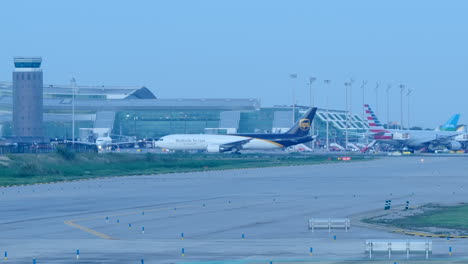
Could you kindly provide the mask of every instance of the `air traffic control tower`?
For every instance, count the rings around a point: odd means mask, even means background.
[[[42,57],[15,57],[14,60],[15,69],[13,73],[13,134],[18,142],[42,142],[43,138],[43,75],[41,67]]]

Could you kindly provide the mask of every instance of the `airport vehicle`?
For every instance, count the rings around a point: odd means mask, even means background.
[[[155,142],[155,146],[160,148],[172,150],[200,150],[210,152],[238,152],[241,150],[269,150],[278,149],[312,141],[313,139],[310,135],[310,129],[311,123],[315,115],[317,108],[315,107],[309,109],[302,118],[297,121],[291,129],[284,133],[266,134],[251,133],[241,134],[214,135],[208,134],[176,134],[164,136]]]
[[[401,149],[406,148],[413,150],[425,148],[433,152],[438,146],[443,146],[452,151],[456,151],[462,149],[462,142],[468,141],[468,134],[461,131],[415,130],[402,130],[388,129],[384,128],[373,111],[368,104],[364,104],[367,121],[370,127],[369,131],[371,139],[373,139],[377,142],[389,144]]]

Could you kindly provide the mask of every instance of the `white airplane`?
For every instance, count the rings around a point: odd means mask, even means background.
[[[98,137],[95,142],[99,150],[104,149],[112,144],[112,138],[108,137]]]
[[[210,152],[229,152],[227,151],[238,152],[241,150],[270,150],[283,148],[294,145],[312,141],[313,139],[309,134],[311,123],[315,115],[317,108],[315,107],[309,109],[299,121],[289,130],[285,133],[277,134],[234,134],[222,135],[200,134],[176,134],[164,136],[155,142],[155,146],[160,148],[172,150],[200,150]]]
[[[368,104],[364,105],[366,114],[367,121],[370,127],[369,131],[371,134],[371,138],[379,142],[385,143],[401,148],[406,147],[414,150],[424,148],[431,150],[438,146],[443,146],[450,150],[455,151],[460,150],[463,146],[461,142],[468,140],[468,134],[462,131],[448,131],[426,130],[403,130],[385,129],[380,122]]]
[[[87,145],[96,146],[98,151],[109,150],[114,150],[121,147],[121,146],[138,143],[136,141],[122,142],[113,142],[112,138],[108,136],[100,136],[102,137],[97,137],[94,143],[92,142],[72,141],[68,141],[66,142],[73,143],[79,145]]]

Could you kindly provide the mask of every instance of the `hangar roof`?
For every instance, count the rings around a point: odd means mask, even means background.
[[[80,98],[109,99],[156,99],[156,97],[151,90],[144,86],[76,86],[75,93],[76,97]],[[44,98],[58,98],[71,97],[73,87],[70,85],[56,85],[48,84],[44,86]],[[0,95],[11,95],[12,91],[12,82],[0,82]]]

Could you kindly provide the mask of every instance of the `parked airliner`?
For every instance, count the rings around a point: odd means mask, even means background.
[[[432,150],[438,146],[444,146],[449,150],[456,151],[462,149],[462,142],[468,141],[468,134],[462,131],[448,131],[426,130],[397,130],[384,128],[373,111],[368,104],[364,105],[368,124],[369,124],[369,131],[371,134],[371,138],[379,142],[386,143],[401,148],[406,147],[415,150],[425,148]]]
[[[241,150],[268,150],[279,149],[298,144],[312,141],[314,139],[309,135],[311,123],[318,108],[314,107],[309,109],[302,118],[297,121],[291,129],[284,133],[276,134],[231,134],[223,135],[201,134],[176,134],[164,136],[154,143],[156,147],[172,150],[201,150],[209,152],[229,152],[227,151],[238,152]]]

